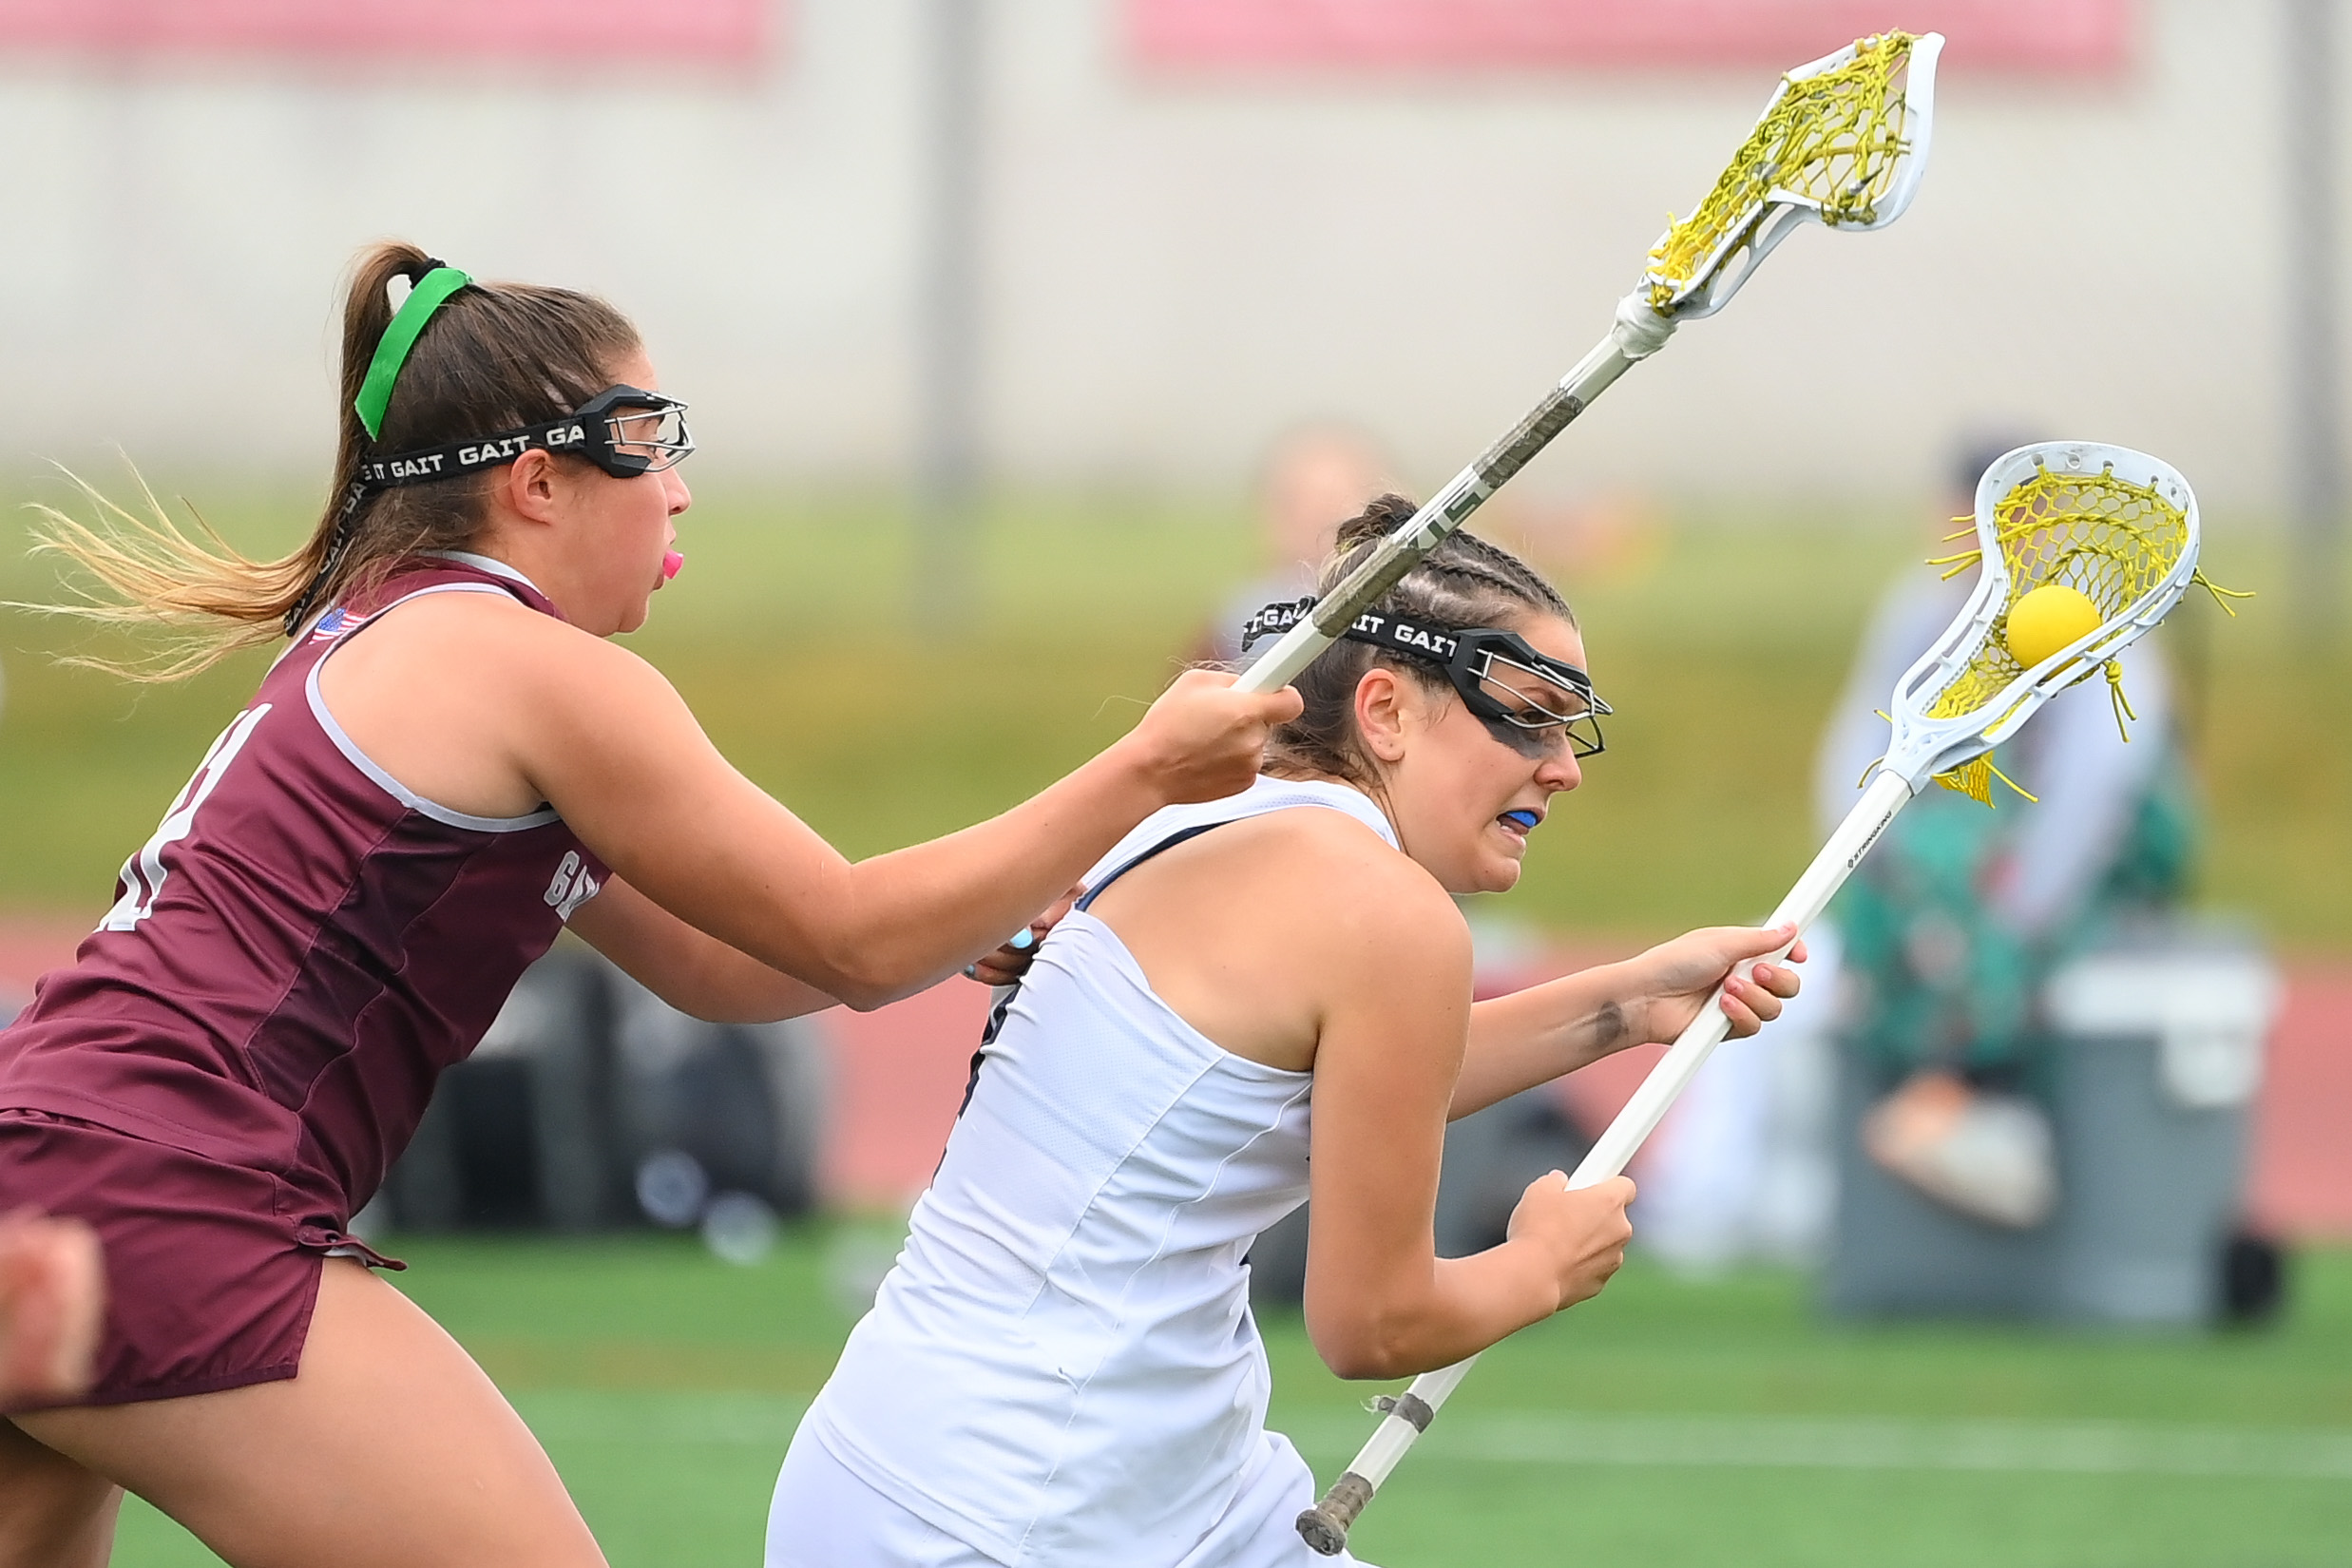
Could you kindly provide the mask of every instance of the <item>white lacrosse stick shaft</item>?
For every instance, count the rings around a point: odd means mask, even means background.
[[[1729,1031],[1719,985],[1568,1178],[1569,1189],[1589,1188],[1620,1174]],[[1330,1556],[1344,1541],[1347,1529],[1475,1365],[1475,1356],[1417,1377],[1390,1409],[1331,1492],[1310,1514],[1333,1531],[1329,1548],[1312,1533],[1309,1543]],[[1914,793],[1901,774],[1881,770],[1765,925],[1796,924],[1801,932],[1820,915],[1850,873]],[[1788,953],[1785,947],[1762,962],[1776,962]],[[1301,1517],[1302,1533],[1309,1529],[1309,1517]]]

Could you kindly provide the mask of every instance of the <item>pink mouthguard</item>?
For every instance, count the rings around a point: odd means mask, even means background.
[[[682,567],[685,559],[681,553],[674,549],[664,552],[661,564],[662,575],[665,582],[676,579]]]

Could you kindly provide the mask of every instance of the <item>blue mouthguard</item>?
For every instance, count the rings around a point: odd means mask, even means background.
[[[1532,831],[1541,820],[1538,813],[1527,810],[1514,810],[1501,814],[1505,819],[1516,823],[1524,831]]]

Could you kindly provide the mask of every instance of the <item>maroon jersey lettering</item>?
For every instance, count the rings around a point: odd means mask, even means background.
[[[501,592],[551,616],[556,607],[510,568],[476,556],[421,558],[360,602],[334,606],[267,673],[251,705],[223,730],[148,842],[124,864],[113,907],[67,968],[43,977],[29,1009],[0,1036],[0,1104],[70,1116],[281,1178],[292,1223],[338,1229],[372,1195],[415,1129],[439,1073],[475,1047],[519,977],[607,873],[550,808],[516,819],[475,818],[417,796],[380,769],[343,734],[319,694],[317,672],[337,648],[395,604],[430,592]]]

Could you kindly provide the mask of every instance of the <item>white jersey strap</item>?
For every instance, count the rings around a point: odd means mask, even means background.
[[[1290,809],[1307,807],[1338,810],[1364,823],[1392,847],[1399,846],[1396,832],[1377,805],[1363,793],[1348,786],[1322,780],[1286,780],[1260,775],[1246,792],[1222,800],[1167,808],[1145,820],[1089,873],[1086,889],[1074,908],[1087,911],[1095,899],[1121,876],[1162,852],[1224,825]],[[1022,987],[1019,980],[996,989],[990,1014],[969,1065],[967,1080],[957,1115],[961,1119],[978,1085],[980,1071]]]
[[[1364,823],[1392,847],[1398,847],[1398,836],[1378,805],[1361,790],[1328,779],[1288,779],[1260,775],[1248,790],[1222,799],[1167,807],[1146,818],[1095,865],[1084,879],[1091,894],[1135,867],[1195,831],[1297,807],[1315,807],[1339,811]]]

